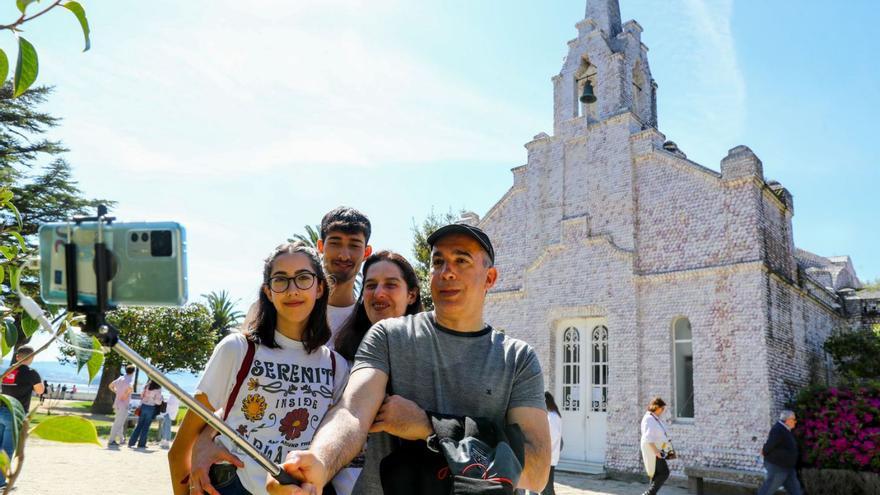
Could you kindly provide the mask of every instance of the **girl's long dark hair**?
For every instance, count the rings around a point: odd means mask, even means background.
[[[553,396],[550,392],[545,392],[545,403],[547,410],[555,413],[561,416],[561,414]]]
[[[365,309],[362,290],[354,312],[342,325],[334,342],[334,349],[347,360],[352,361],[364,335],[372,326]],[[423,311],[419,286],[419,281],[415,271],[406,258],[399,254],[388,250],[384,250],[373,254],[365,260],[363,267],[364,280],[366,280],[368,272],[371,266],[378,262],[383,261],[394,263],[401,271],[408,292],[415,290],[416,297],[413,303],[406,306],[405,315],[411,315]]]
[[[326,315],[329,292],[324,271],[317,252],[312,248],[304,243],[297,241],[278,246],[264,262],[262,284],[260,288],[255,317],[246,332],[247,338],[255,343],[272,348],[280,348],[275,339],[275,332],[277,325],[277,313],[273,304],[265,294],[263,288],[268,286],[274,261],[281,255],[302,253],[309,258],[312,271],[317,275],[316,283],[324,290],[322,296],[315,301],[315,305],[308,319],[302,335],[302,341],[305,349],[309,354],[326,343],[331,335]]]

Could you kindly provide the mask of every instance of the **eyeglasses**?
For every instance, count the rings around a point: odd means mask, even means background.
[[[297,274],[293,277],[277,276],[270,277],[268,284],[271,291],[277,293],[281,293],[286,292],[289,288],[291,280],[295,286],[295,287],[301,290],[306,290],[312,287],[317,279],[317,274],[312,272],[305,271]]]

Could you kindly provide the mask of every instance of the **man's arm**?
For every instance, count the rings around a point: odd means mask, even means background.
[[[36,394],[38,395],[42,394],[45,390],[45,387],[41,380],[33,385],[33,389]]]
[[[517,488],[539,492],[543,491],[548,481],[551,456],[550,447],[550,441],[549,424],[546,411],[532,407],[516,407],[508,410],[507,422],[518,424],[525,438],[525,460],[523,470]]]
[[[768,435],[768,438],[764,445],[762,449],[762,455],[765,456],[776,448],[782,440],[781,436],[777,430],[775,424],[771,429]]]
[[[294,451],[289,454],[283,468],[295,478],[304,481],[303,487],[283,486],[270,477],[267,484],[267,490],[274,495],[290,495],[304,493],[318,493],[340,469],[349,463],[361,450],[366,440],[368,431],[384,398],[388,375],[381,370],[370,368],[361,368],[352,373],[340,402],[329,411],[316,433],[308,451]]]

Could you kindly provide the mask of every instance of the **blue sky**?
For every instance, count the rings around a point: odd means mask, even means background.
[[[272,247],[340,203],[366,211],[374,223],[374,246],[410,253],[411,225],[433,210],[468,209],[483,215],[511,184],[510,168],[526,162],[525,144],[538,132],[552,132],[552,78],[559,70],[576,22],[583,19],[585,0],[523,1],[290,0],[186,2],[84,2],[92,28],[92,51],[81,53],[82,37],[74,18],[65,11],[53,12],[34,23],[24,34],[40,51],[40,83],[58,86],[46,109],[65,120],[54,134],[73,150],[67,155],[85,192],[119,201],[116,216],[128,219],[176,219],[188,227],[191,300],[211,290],[228,289],[245,304],[257,290],[261,259]],[[795,197],[794,236],[798,246],[825,256],[850,254],[863,281],[880,277],[875,207],[880,161],[873,134],[880,101],[880,73],[874,60],[880,46],[874,34],[880,11],[871,0],[853,0],[832,8],[821,1],[621,0],[622,17],[642,24],[652,72],[658,83],[659,129],[694,160],[716,171],[728,149],[744,143],[763,160],[765,175],[786,185]],[[0,46],[14,57],[12,38],[5,36]],[[3,18],[13,18],[14,12],[4,5]]]

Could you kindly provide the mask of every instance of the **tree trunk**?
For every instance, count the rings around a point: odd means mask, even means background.
[[[120,376],[121,363],[115,359],[106,359],[103,367],[99,386],[96,397],[91,408],[91,412],[97,414],[110,414],[113,410],[113,403],[115,399],[115,394],[109,388],[109,384]],[[106,357],[112,356],[107,354]]]

